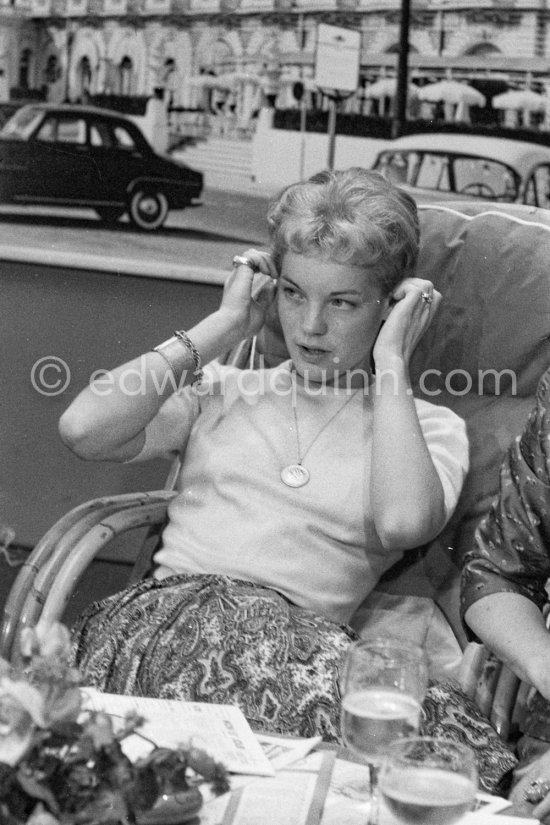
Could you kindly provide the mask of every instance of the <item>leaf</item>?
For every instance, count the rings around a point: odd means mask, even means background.
[[[46,811],[42,804],[39,803],[36,807],[27,821],[26,825],[59,825],[59,820],[50,813],[51,812]]]
[[[28,774],[22,769],[17,772],[17,779],[22,789],[31,797],[45,802],[50,810],[55,813],[59,813],[59,806],[55,797],[49,787],[41,782],[32,774]]]
[[[136,810],[145,810],[153,806],[159,795],[159,784],[152,766],[143,766],[136,769],[133,782],[128,784],[126,791],[128,798],[131,799]]]
[[[70,687],[69,689],[60,691],[58,696],[52,702],[47,704],[46,709],[46,714],[49,722],[54,725],[63,722],[75,722],[79,715],[82,701],[80,689],[76,687]]]
[[[150,811],[137,812],[136,819],[138,825],[179,825],[195,816],[201,808],[203,801],[200,791],[196,788],[192,788],[186,791],[160,798]]]

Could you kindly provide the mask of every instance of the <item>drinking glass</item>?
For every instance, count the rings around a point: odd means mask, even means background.
[[[393,742],[390,746],[379,779],[379,791],[385,807],[392,816],[394,825],[452,825],[474,806],[477,789],[477,774],[473,752],[469,747],[443,738],[414,737]]]
[[[427,687],[428,677],[426,659],[421,648],[403,641],[386,638],[364,639],[354,643],[349,648],[344,667],[341,683],[341,729],[344,742],[350,751],[368,764],[370,780],[370,794],[369,825],[377,825],[378,815],[378,803],[377,784],[378,772],[390,743],[398,737],[411,735],[418,732],[421,706]]]

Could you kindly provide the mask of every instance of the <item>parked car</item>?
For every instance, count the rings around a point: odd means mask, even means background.
[[[114,224],[126,211],[133,225],[144,230],[156,230],[164,223],[170,209],[182,209],[195,203],[202,196],[203,174],[167,156],[156,154],[136,124],[130,118],[118,113],[90,106],[40,104],[26,104],[11,117],[0,131],[0,201],[13,203],[87,207],[92,207],[103,221]]]
[[[420,202],[479,198],[490,201],[517,202],[550,209],[550,135],[548,146],[536,143],[505,138],[455,134],[425,133],[407,136],[393,140],[391,146],[378,154],[373,166],[408,191]]]

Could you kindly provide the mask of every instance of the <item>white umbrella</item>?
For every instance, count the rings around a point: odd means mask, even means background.
[[[224,83],[231,84],[233,88],[240,83],[246,83],[261,84],[262,80],[260,76],[243,71],[235,71],[233,72],[225,73],[218,76],[219,81]]]
[[[511,90],[493,97],[492,102],[493,108],[502,109],[532,111],[545,111],[546,105],[546,97],[528,89],[521,90]]]
[[[483,106],[487,103],[485,96],[468,84],[457,81],[445,79],[418,89],[418,98],[421,100],[434,103],[439,102],[458,105],[460,103],[470,106]]]
[[[188,84],[197,88],[208,89],[231,90],[234,88],[234,81],[224,79],[223,76],[218,76],[206,74],[193,76],[186,79]]]
[[[397,78],[393,77],[384,77],[376,81],[365,88],[365,97],[370,98],[378,99],[386,97],[395,97],[397,93]],[[413,84],[408,84],[408,95],[416,95],[418,91],[418,87]]]

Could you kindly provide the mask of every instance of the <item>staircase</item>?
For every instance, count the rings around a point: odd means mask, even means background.
[[[172,152],[172,156],[176,159],[203,173],[206,187],[232,190],[241,188],[245,189],[253,186],[252,173],[252,142],[248,140],[241,140],[217,137],[211,137],[206,140]]]

